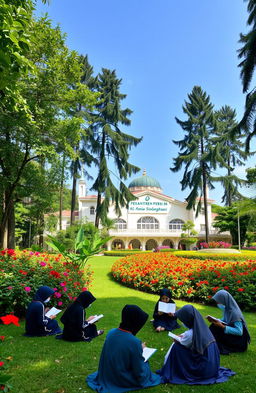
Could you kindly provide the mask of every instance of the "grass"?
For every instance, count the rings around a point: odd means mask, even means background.
[[[85,384],[85,376],[97,370],[101,349],[105,338],[105,334],[87,343],[82,342],[74,343],[57,340],[53,337],[29,338],[22,336],[24,329],[24,321],[21,321],[21,326],[17,327],[13,325],[6,326],[0,325],[0,335],[10,336],[1,346],[1,357],[8,366],[7,373],[13,375],[11,381],[14,393],[92,393],[91,389]],[[125,304],[136,304],[149,313],[151,319],[155,303],[158,299],[157,295],[144,293],[122,286],[112,280],[109,274],[110,267],[117,258],[100,256],[92,258],[90,263],[94,271],[94,281],[90,289],[97,299],[88,311],[86,316],[98,313],[103,313],[105,317],[98,322],[98,328],[108,330],[119,325],[121,310]],[[209,392],[214,393],[237,393],[239,390],[244,393],[255,393],[256,389],[255,385],[256,337],[255,313],[244,313],[251,334],[252,342],[247,353],[235,354],[227,356],[221,356],[221,365],[233,369],[238,374],[225,383],[208,386],[162,385],[147,389],[147,393],[192,393],[196,392],[203,393]],[[153,372],[163,365],[164,356],[171,342],[166,332],[158,334],[153,331],[151,323],[147,322],[143,329],[139,332],[138,337],[150,347],[159,348],[149,361]],[[220,311],[215,307],[201,305],[195,305],[202,315],[212,314],[210,315],[220,316]],[[181,307],[185,302],[177,301],[177,306]],[[144,389],[137,392],[145,392]]]

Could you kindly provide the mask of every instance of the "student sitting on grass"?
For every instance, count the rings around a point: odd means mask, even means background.
[[[171,346],[165,357],[165,362],[161,370],[157,372],[162,376],[165,383],[196,385],[219,383],[227,381],[229,377],[236,373],[226,368],[220,367],[220,356],[218,347],[212,334],[203,319],[200,313],[191,305],[186,305],[177,311],[176,315],[183,323],[188,330],[184,333],[177,337],[177,340]]]
[[[161,383],[161,377],[151,372],[149,363],[144,361],[142,354],[143,350],[143,343],[135,336],[144,325],[149,316],[136,305],[126,305],[122,311],[122,321],[119,327],[111,330],[108,333],[103,347],[99,363],[98,371],[88,376],[86,380],[90,388],[98,392],[105,393],[120,393],[144,388],[157,385]]]
[[[241,311],[238,305],[235,300],[230,293],[225,290],[220,290],[212,297],[216,302],[218,307],[223,311],[223,316],[222,320],[225,324],[220,321],[213,322],[209,317],[207,319],[211,322],[210,329],[215,338],[219,348],[221,354],[228,354],[231,352],[243,352],[247,350],[248,344],[250,341],[250,337],[245,320]]]
[[[91,315],[87,320],[86,317],[85,309],[89,307],[96,299],[89,290],[84,292],[80,293],[76,300],[70,305],[68,307],[61,318],[61,321],[64,325],[63,333],[60,338],[69,341],[90,341],[94,338],[104,333],[104,330],[97,330],[96,324],[90,324],[89,321],[95,317]]]
[[[61,333],[61,329],[55,319],[56,315],[53,315],[49,318],[44,315],[49,310],[45,308],[46,303],[50,301],[51,296],[54,294],[54,290],[47,286],[41,286],[37,291],[33,300],[29,305],[26,314],[25,335],[30,336],[44,336],[57,334]]]
[[[153,315],[154,320],[153,321],[153,325],[156,331],[158,332],[166,330],[169,331],[176,329],[180,327],[177,322],[177,317],[172,313],[166,313],[159,311],[158,312],[159,305],[159,301],[166,303],[175,303],[172,299],[171,291],[168,289],[163,288],[165,289],[160,290],[160,297],[157,303],[156,303]]]

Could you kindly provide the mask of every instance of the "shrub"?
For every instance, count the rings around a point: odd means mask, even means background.
[[[243,261],[249,259],[255,259],[255,253],[253,252],[248,252],[248,254],[245,250],[246,253],[236,254],[228,253],[230,254],[212,254],[194,251],[176,251],[175,250],[174,255],[183,258],[187,258],[192,259],[205,260],[210,258],[212,260],[233,261]]]
[[[221,241],[214,241],[210,242],[201,242],[200,245],[201,248],[231,248],[232,245],[229,243]]]
[[[146,251],[128,250],[115,250],[117,251],[111,250],[113,251],[106,251],[104,252],[104,256],[111,256],[122,257],[130,255],[139,254],[148,253],[152,253],[152,250]]]
[[[232,294],[242,308],[249,309],[255,309],[256,259],[241,262],[221,261],[223,260],[214,261],[210,259],[200,260],[196,260],[181,258],[167,253],[130,256],[119,260],[114,263],[112,267],[112,274],[115,279],[125,285],[141,290],[156,293],[163,287],[170,288],[174,298],[209,303],[214,293],[220,289],[226,289]]]
[[[20,251],[9,250],[0,251],[0,315],[12,312],[19,316],[24,316],[27,305],[32,299],[37,289],[42,285],[47,285],[56,290],[51,301],[51,306],[64,307],[78,295],[83,290],[89,286],[92,278],[92,273],[89,266],[84,272],[71,263],[64,260],[61,254],[51,254],[35,252],[31,252],[26,250]]]

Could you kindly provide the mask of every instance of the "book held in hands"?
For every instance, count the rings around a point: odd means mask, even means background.
[[[209,322],[220,322],[225,325],[227,325],[227,323],[221,320],[210,315],[207,315],[206,318]]]
[[[166,313],[170,313],[174,314],[176,310],[176,304],[174,303],[167,303],[160,301],[159,302],[158,307],[158,311]]]
[[[144,362],[145,362],[158,350],[154,348],[145,347],[144,346],[142,355],[144,358]]]
[[[56,315],[63,310],[59,309],[58,309],[54,307],[53,307],[44,315],[49,318],[54,315]]]
[[[173,338],[175,340],[179,342],[181,342],[181,337],[171,332],[170,333],[169,331],[168,336]]]
[[[101,315],[95,315],[94,318],[88,321],[89,324],[93,324],[94,323],[103,317],[103,314],[99,314]]]

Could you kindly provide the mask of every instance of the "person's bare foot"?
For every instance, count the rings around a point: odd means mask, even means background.
[[[98,336],[102,335],[104,332],[104,330],[98,330],[97,333]]]
[[[155,328],[156,332],[160,332],[163,328],[160,326],[159,325],[156,329]]]

